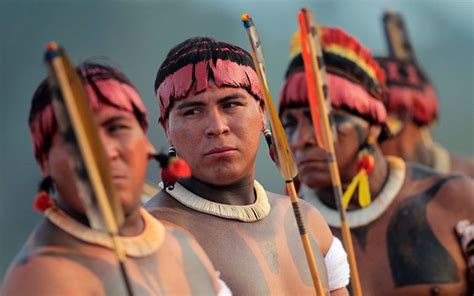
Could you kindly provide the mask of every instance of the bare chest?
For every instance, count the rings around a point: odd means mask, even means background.
[[[188,295],[192,294],[207,295],[214,295],[214,289],[212,279],[205,267],[200,265],[196,258],[190,258],[190,252],[176,248],[170,251],[165,244],[162,249],[152,255],[139,258],[127,257],[124,264],[128,280],[131,286],[134,295]],[[91,284],[91,290],[96,291],[98,295],[127,295],[123,274],[115,256],[110,250],[103,248],[86,246],[83,251],[65,254],[55,254],[76,265],[78,279],[85,279],[76,281],[79,290],[84,290],[84,285]]]
[[[302,294],[312,293],[314,289],[302,246],[297,231],[296,225],[291,224],[294,220],[293,216],[284,217],[274,222],[270,216],[264,220],[252,223],[239,222],[206,215],[194,214],[193,219],[175,220],[176,215],[169,215],[161,212],[161,218],[180,225],[193,234],[211,260],[216,270],[220,272],[222,278],[236,295]],[[313,238],[313,248],[318,255],[318,260],[324,273],[324,264],[317,245]]]
[[[418,199],[395,205],[386,212],[382,217],[368,225],[351,229],[352,237],[362,284],[363,291],[368,295],[442,295],[463,294],[466,286],[464,274],[465,266],[453,233],[449,228],[440,228],[435,224],[441,222],[433,220],[430,214],[430,207],[420,199]],[[332,229],[336,236],[341,237],[340,229]]]

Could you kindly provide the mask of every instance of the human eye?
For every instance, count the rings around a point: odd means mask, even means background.
[[[342,124],[347,121],[347,117],[346,119],[343,115],[339,114],[333,114],[333,118],[334,124],[335,124],[337,128]]]
[[[131,128],[128,124],[120,122],[115,122],[107,125],[106,128],[109,133],[116,133],[128,130]]]
[[[295,129],[298,123],[296,119],[294,117],[290,116],[286,116],[282,118],[282,122],[283,128],[284,128],[286,132],[290,132]]]
[[[242,106],[242,103],[241,103],[237,101],[228,101],[230,102],[226,102],[223,104],[223,108],[226,109],[234,109],[240,106]]]
[[[348,126],[350,126],[349,122],[345,120],[335,119],[334,118],[334,123],[335,129],[337,133],[344,133]]]
[[[352,116],[345,114],[334,113],[333,115],[333,119],[335,127],[336,127],[336,131],[343,134],[347,132],[350,127],[353,127],[358,125],[354,118]]]
[[[183,110],[182,115],[185,117],[191,117],[199,114],[203,111],[198,108],[194,107],[192,108],[188,108]]]

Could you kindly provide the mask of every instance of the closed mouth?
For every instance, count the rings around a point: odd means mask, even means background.
[[[298,161],[297,164],[299,166],[313,164],[326,164],[327,162],[327,160],[325,159],[310,159],[306,160]]]
[[[300,171],[304,170],[308,170],[323,171],[327,171],[328,169],[328,164],[326,160],[306,160],[304,161],[298,162],[297,166]]]
[[[212,149],[204,154],[204,156],[214,155],[228,152],[232,151],[236,151],[237,149],[229,147],[219,147],[221,148],[216,148]]]

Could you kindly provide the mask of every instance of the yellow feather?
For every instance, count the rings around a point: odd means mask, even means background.
[[[370,191],[369,187],[368,176],[365,170],[361,170],[361,175],[359,185],[359,190],[358,194],[359,198],[359,205],[363,208],[368,206],[371,202],[371,198]]]
[[[347,188],[343,195],[343,205],[346,209],[352,197],[361,177],[361,175],[362,171],[360,171],[353,179]]]

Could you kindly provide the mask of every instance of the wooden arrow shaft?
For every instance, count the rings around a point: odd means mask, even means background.
[[[326,295],[323,288],[315,260],[313,251],[307,234],[304,225],[299,208],[298,197],[292,180],[297,174],[297,168],[287,141],[286,136],[271,96],[266,80],[263,53],[259,38],[252,20],[247,14],[242,17],[247,34],[252,56],[263,92],[264,100],[267,111],[272,128],[273,134],[273,141],[278,160],[278,164],[283,177],[284,177],[293,207],[295,218],[299,229],[300,235],[313,282],[317,295]]]
[[[59,125],[66,143],[72,146],[70,159],[71,167],[75,168],[76,179],[81,186],[82,192],[81,197],[84,203],[89,220],[95,221],[91,225],[109,234],[113,244],[113,250],[117,257],[120,269],[128,295],[133,295],[128,274],[125,265],[126,254],[118,234],[119,225],[124,219],[120,202],[114,191],[111,178],[108,172],[108,165],[90,107],[88,99],[79,76],[63,49],[57,49],[48,61],[51,69],[51,77],[54,81],[53,85],[58,85],[60,92],[60,97],[56,96],[53,100],[53,105]],[[83,176],[83,172],[78,172],[78,168],[85,169],[87,177]],[[85,191],[85,187],[93,189]],[[67,133],[73,133],[72,137]]]
[[[286,188],[291,200],[295,217],[298,227],[300,235],[301,241],[302,241],[306,257],[310,271],[317,295],[325,295],[327,294],[322,284],[314,257],[314,254],[310,242],[309,237],[306,231],[304,224],[299,207],[298,196],[296,192],[295,187],[293,182],[286,182]]]
[[[322,136],[323,146],[328,155],[328,163],[334,192],[334,196],[340,217],[343,242],[346,250],[348,254],[348,258],[351,271],[351,281],[354,294],[358,296],[362,294],[358,269],[349,226],[347,220],[346,213],[342,203],[342,186],[336,158],[331,128],[329,121],[329,113],[326,104],[329,100],[324,92],[321,76],[321,69],[317,57],[322,60],[322,52],[317,50],[317,46],[314,42],[319,42],[311,32],[313,26],[310,14],[306,9],[303,9],[298,16],[300,26],[302,55],[305,65],[307,88],[313,88],[312,92],[308,92],[308,97],[313,125],[320,126]],[[314,129],[316,138],[318,135],[316,129]]]

